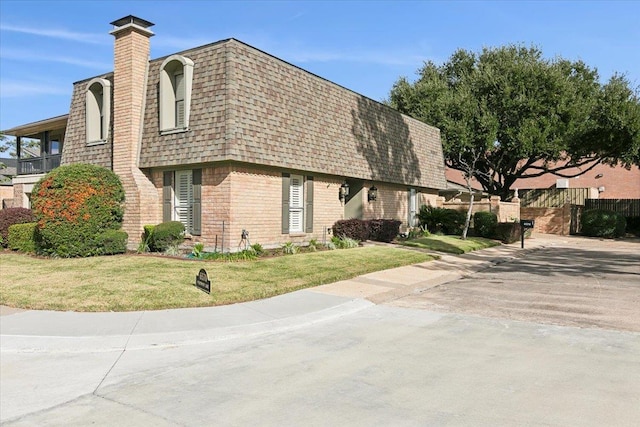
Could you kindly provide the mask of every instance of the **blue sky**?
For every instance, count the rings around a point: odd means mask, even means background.
[[[26,1],[0,0],[0,130],[68,113],[73,82],[112,70],[113,44],[109,22],[130,14],[154,22],[151,57],[155,58],[222,39],[233,37],[375,100],[385,99],[394,82],[402,75],[412,79],[425,60],[444,62],[458,47],[478,51],[484,46],[491,47],[512,43],[539,46],[547,57],[561,56],[573,60],[580,59],[599,70],[603,82],[615,72],[625,73],[635,86],[640,85],[640,1],[575,1],[563,2],[541,1],[367,1],[231,1]]]

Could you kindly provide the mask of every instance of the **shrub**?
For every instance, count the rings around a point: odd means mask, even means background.
[[[625,217],[627,225],[626,232],[634,235],[638,237],[640,237],[640,217]]]
[[[100,237],[106,230],[120,230],[123,214],[124,191],[118,176],[106,168],[85,164],[73,164],[56,168],[43,177],[34,187],[32,193],[32,205],[37,221],[41,239],[40,248],[44,253],[65,257],[88,256],[102,253]]]
[[[398,236],[401,223],[399,220],[381,219],[374,219],[366,221],[368,239],[375,241],[386,242],[390,242]]]
[[[100,255],[109,255],[125,253],[127,248],[128,234],[122,230],[108,230],[98,235],[96,240],[98,249]]]
[[[441,232],[445,234],[456,235],[461,234],[466,220],[466,215],[464,212],[452,209],[448,209],[422,205],[417,215],[421,225],[426,226],[427,230],[433,233]]]
[[[582,233],[587,236],[611,238],[620,237],[624,235],[626,227],[626,222],[625,217],[618,213],[599,209],[585,211],[582,215],[581,221],[582,225]]]
[[[20,224],[34,222],[36,219],[33,210],[24,208],[8,208],[6,209],[0,210],[0,243],[3,247],[7,247],[8,239],[9,227],[15,224]]]
[[[490,238],[494,236],[497,224],[498,224],[497,215],[491,212],[476,212],[474,215],[474,231],[476,235],[481,237]]]
[[[362,220],[353,218],[352,219],[340,220],[335,223],[332,228],[333,235],[336,237],[344,236],[355,240],[362,241],[366,241],[368,238],[368,232],[366,222]]]
[[[519,222],[507,222],[503,223],[496,223],[495,234],[493,237],[499,240],[504,243],[513,243],[521,239],[521,227]],[[530,237],[531,233],[531,229],[527,229],[525,232],[525,238]]]
[[[15,224],[9,227],[8,234],[8,246],[10,249],[28,253],[32,253],[36,251],[37,233],[37,222],[31,222],[29,223],[25,223]]]
[[[185,227],[180,221],[169,221],[156,225],[151,232],[149,242],[149,247],[151,251],[158,252],[166,252],[172,248],[177,248],[184,240]],[[145,233],[147,230],[145,225],[145,227]]]

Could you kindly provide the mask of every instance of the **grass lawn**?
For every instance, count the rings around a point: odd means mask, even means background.
[[[391,247],[361,247],[353,249],[326,251],[285,256],[242,262],[212,262],[175,259],[161,256],[127,255],[65,259],[37,258],[22,254],[9,252],[0,253],[0,304],[18,308],[83,311],[118,311],[149,310],[188,307],[214,306],[264,298],[296,290],[347,279],[370,272],[431,260],[428,254]],[[201,268],[206,268],[211,284],[211,296],[194,287],[196,275]]]
[[[500,245],[501,243],[497,241],[479,237],[468,237],[465,241],[457,236],[432,235],[428,237],[423,237],[403,242],[400,244],[407,246],[431,250],[456,254],[461,254],[472,251]]]

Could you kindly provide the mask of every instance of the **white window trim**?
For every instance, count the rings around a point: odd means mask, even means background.
[[[85,97],[85,123],[86,143],[88,146],[105,144],[108,140],[111,123],[111,82],[105,79],[99,78],[94,78],[88,82]],[[102,105],[98,105],[95,93],[90,89],[96,84],[102,85]],[[102,112],[102,119],[101,128],[95,131],[96,121],[100,124],[100,112]],[[95,137],[97,132],[98,139]]]
[[[193,205],[194,201],[193,196],[193,170],[178,170],[174,172],[174,181],[172,190],[173,194],[172,220],[182,222],[187,233],[191,233],[193,228]],[[182,220],[178,211],[181,207],[179,201],[179,197],[180,175],[188,175],[188,188],[187,190],[188,194],[186,206],[187,211],[186,216],[186,223]]]
[[[159,103],[160,113],[159,117],[160,121],[159,126],[161,134],[168,134],[188,131],[189,127],[190,111],[192,87],[194,62],[188,58],[178,55],[172,55],[164,60],[160,68],[160,72]],[[184,77],[184,125],[179,127],[176,124],[176,113],[175,109],[176,95],[172,80],[174,73],[171,66],[176,66],[176,63],[181,64]]]

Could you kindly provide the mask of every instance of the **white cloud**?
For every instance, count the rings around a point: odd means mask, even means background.
[[[48,84],[40,82],[13,80],[2,80],[0,83],[0,98],[10,98],[31,96],[40,95],[65,95],[70,96],[71,88],[52,84]]]
[[[30,27],[13,25],[2,23],[0,26],[0,31],[14,32],[52,38],[68,40],[84,43],[93,44],[110,44],[111,40],[104,34],[99,34],[76,32],[63,29],[59,29],[35,27]]]
[[[113,68],[113,64],[94,61],[90,60],[58,55],[48,55],[37,52],[29,52],[21,50],[0,49],[0,58],[4,59],[24,61],[45,62],[54,62],[77,66],[86,68],[102,70],[109,70]]]

